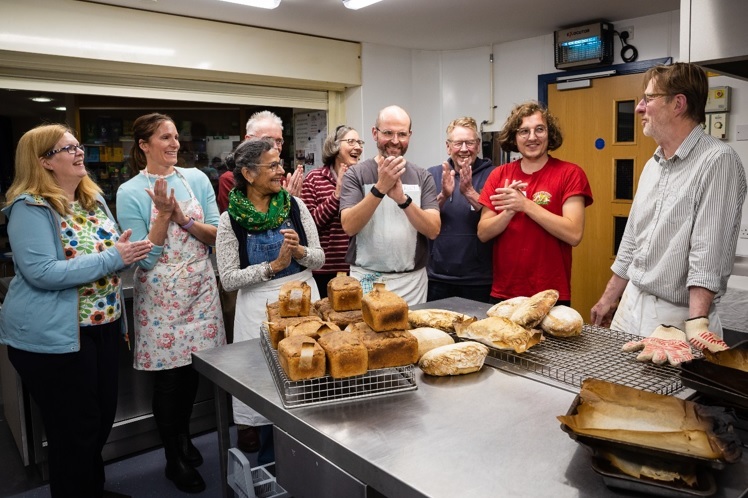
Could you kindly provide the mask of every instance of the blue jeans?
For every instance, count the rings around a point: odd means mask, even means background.
[[[296,229],[290,219],[286,219],[279,227],[261,232],[252,232],[248,234],[247,241],[247,252],[250,265],[256,265],[265,262],[271,262],[277,258],[284,239],[283,234],[279,233],[281,229]],[[299,273],[303,268],[297,261],[292,258],[289,266],[276,274],[275,277],[278,278]]]

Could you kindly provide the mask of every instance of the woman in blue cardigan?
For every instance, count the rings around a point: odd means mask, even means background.
[[[29,130],[19,141],[16,152],[14,181],[7,193],[7,204],[2,211],[8,217],[8,235],[13,255],[15,273],[0,312],[0,343],[8,345],[8,356],[34,401],[39,405],[47,436],[51,495],[55,497],[102,497],[105,477],[101,452],[114,422],[117,400],[119,346],[123,332],[127,335],[124,303],[118,271],[146,257],[153,246],[149,241],[131,242],[129,229],[121,234],[101,195],[101,190],[87,175],[82,147],[71,131],[63,125],[49,124]]]

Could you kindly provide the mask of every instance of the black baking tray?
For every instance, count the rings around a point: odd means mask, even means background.
[[[651,495],[676,498],[709,497],[716,493],[717,487],[713,474],[707,469],[700,467],[696,468],[697,483],[694,488],[682,482],[667,482],[650,479],[645,477],[637,478],[626,474],[612,465],[609,461],[602,457],[592,455],[592,467],[594,471],[601,475],[605,484],[609,487],[623,490]]]
[[[703,377],[689,373],[689,371],[685,370],[681,372],[681,381],[683,385],[703,394],[710,396],[715,401],[722,401],[721,406],[735,407],[744,410],[748,410],[748,397],[742,395],[724,387],[724,386],[714,383]]]
[[[576,433],[568,426],[562,423],[560,428],[569,435],[569,437],[591,450],[594,456],[607,452],[620,455],[631,455],[646,458],[658,459],[673,462],[681,462],[685,464],[716,469],[724,469],[727,463],[719,459],[713,459],[652,447],[644,446],[628,442],[596,436]],[[566,415],[571,416],[575,415],[582,400],[581,395],[577,395],[569,409]]]

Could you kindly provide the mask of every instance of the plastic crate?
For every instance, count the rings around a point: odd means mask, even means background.
[[[282,488],[278,485],[275,478],[267,469],[275,464],[272,463],[261,466],[251,468],[249,461],[241,451],[235,448],[230,448],[228,454],[228,468],[227,483],[234,491],[238,497],[245,498],[283,498],[291,496]]]

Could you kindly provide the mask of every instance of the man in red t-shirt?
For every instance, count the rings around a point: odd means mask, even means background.
[[[547,289],[556,289],[559,293],[559,304],[570,305],[570,289],[572,248],[581,242],[584,229],[584,208],[593,202],[590,186],[585,173],[579,166],[550,157],[548,152],[560,148],[563,138],[556,120],[540,103],[532,101],[515,106],[499,135],[501,149],[521,153],[521,159],[497,167],[487,179],[479,200],[483,206],[477,232],[479,239],[485,242],[495,238],[493,253],[493,283],[491,293],[492,303],[519,296],[529,296]]]

